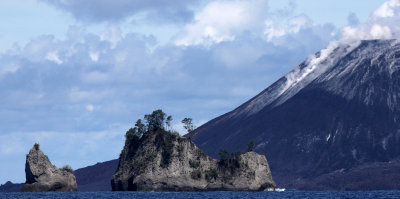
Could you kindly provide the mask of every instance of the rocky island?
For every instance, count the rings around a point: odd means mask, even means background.
[[[179,134],[168,131],[164,127],[164,121],[165,115],[160,109],[150,114],[145,116],[146,124],[142,124],[140,119],[136,123],[135,128],[131,128],[126,134],[126,143],[120,155],[118,168],[112,178],[111,182],[113,191],[214,191],[218,190],[235,191],[262,191],[275,188],[275,182],[273,181],[267,160],[265,156],[254,152],[240,153],[231,153],[224,150],[220,160],[213,159],[202,151],[188,138],[179,136]],[[167,118],[166,125],[168,129],[169,123]],[[169,116],[169,120],[173,119]]]
[[[21,190],[23,192],[36,192],[59,191],[77,191],[77,186],[76,179],[73,173],[73,171],[69,166],[65,166],[60,169],[53,165],[51,163],[49,159],[39,148],[39,144],[35,144],[29,152],[26,157],[25,171],[26,175],[26,181]]]

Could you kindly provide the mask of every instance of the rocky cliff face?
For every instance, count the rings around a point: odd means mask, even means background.
[[[205,154],[189,139],[181,137],[178,135],[160,130],[156,132],[151,132],[144,134],[140,140],[127,140],[124,148],[121,153],[118,168],[111,181],[113,191],[203,191],[220,190],[243,191],[260,191],[275,187],[267,161],[265,156],[252,152],[246,153],[239,156],[235,159],[229,159],[225,161],[219,161],[210,157]]]
[[[64,169],[60,169],[53,165],[51,163],[48,157],[40,150],[38,146],[34,146],[29,152],[26,158],[25,172],[26,174],[26,181],[24,185],[21,190],[23,192],[36,192],[59,191],[77,191],[77,185],[75,177],[73,172]]]

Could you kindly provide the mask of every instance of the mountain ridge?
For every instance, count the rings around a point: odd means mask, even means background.
[[[232,150],[245,149],[247,141],[253,138],[256,142],[255,151],[266,154],[278,186],[289,185],[291,180],[285,176],[288,172],[296,178],[309,179],[341,169],[349,169],[365,163],[390,161],[400,155],[398,144],[400,139],[399,123],[400,81],[399,75],[400,57],[400,46],[397,40],[366,40],[356,43],[348,44],[334,43],[326,50],[316,54],[304,62],[256,96],[232,111],[214,119],[198,128],[196,134],[192,136],[193,141],[208,154],[215,156],[217,151],[221,148]],[[247,111],[256,106],[255,112]],[[312,61],[316,58],[325,58],[318,61]],[[312,189],[313,187],[302,186]]]

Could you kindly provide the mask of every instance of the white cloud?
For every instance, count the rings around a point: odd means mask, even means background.
[[[21,66],[17,63],[15,62],[12,62],[8,63],[4,63],[4,64],[0,66],[0,75],[2,75],[8,73],[15,73],[20,67]]]
[[[277,46],[262,39],[263,20],[261,20],[260,35],[242,34],[237,35],[235,40],[217,43],[207,48],[199,48],[195,46],[182,47],[173,45],[159,46],[150,51],[154,38],[136,34],[127,34],[115,41],[104,40],[98,35],[81,32],[60,40],[51,36],[40,36],[31,40],[27,45],[10,50],[0,56],[0,63],[17,63],[7,71],[18,71],[13,78],[0,78],[0,120],[9,125],[1,125],[4,131],[14,130],[28,131],[33,130],[50,130],[55,131],[59,128],[74,130],[82,128],[87,129],[97,129],[106,127],[109,122],[125,121],[142,113],[148,113],[156,107],[170,107],[172,114],[183,114],[177,110],[202,110],[192,114],[195,119],[209,119],[210,115],[226,111],[260,91],[275,79],[300,62],[310,53],[318,50],[325,45],[324,42],[315,42],[313,47],[306,49],[304,45],[309,43]],[[245,95],[233,92],[229,92],[229,88],[246,85],[255,89]],[[93,110],[97,112],[96,116],[82,114],[82,110],[91,111],[89,104],[95,105]],[[45,56],[53,51],[53,61],[57,57],[63,62],[49,61]],[[316,36],[306,31],[304,39],[315,40]],[[30,109],[29,115],[21,117],[19,110]],[[98,52],[99,56],[97,61],[90,57],[90,52]],[[10,125],[22,121],[27,125],[19,126]],[[44,117],[50,118],[50,126]],[[44,97],[35,97],[38,92]]]
[[[142,14],[149,18],[154,18],[159,20],[177,22],[184,21],[190,19],[192,15],[192,11],[189,7],[197,4],[199,1],[189,0],[167,0],[169,1],[161,0],[115,0],[111,1],[103,0],[60,0],[40,0],[43,2],[70,13],[78,20],[88,22],[110,22],[121,21],[131,16]]]
[[[94,106],[91,104],[90,104],[86,106],[86,110],[90,112],[92,112],[94,110]]]
[[[227,43],[216,46],[212,49],[213,51],[213,59],[217,62],[223,64],[226,68],[237,69],[243,67],[248,69],[252,68],[247,64],[255,61],[261,57],[266,52],[260,51],[261,45],[251,41],[241,42],[238,41],[234,43]]]
[[[282,12],[272,12],[268,11],[268,0],[235,0],[231,1],[223,0],[217,0],[209,3],[201,10],[195,14],[194,21],[183,28],[185,29],[178,34],[174,41],[175,45],[182,46],[202,45],[207,46],[224,42],[231,42],[244,35],[247,37],[265,38],[267,42],[271,42],[277,45],[288,45],[295,40],[296,35],[301,35],[301,37],[312,38],[317,37],[317,41],[329,42],[335,35],[334,31],[335,27],[329,24],[319,25],[314,24],[312,20],[305,14],[294,16],[289,11],[282,14]]]
[[[121,41],[122,37],[122,32],[119,26],[117,25],[109,25],[100,35],[100,39],[103,41],[107,41],[112,43],[112,44],[113,49],[117,44],[117,43]]]
[[[371,15],[367,22],[360,24],[357,28],[349,26],[343,27],[341,31],[342,33],[342,40],[346,41],[353,40],[358,40],[381,39],[399,39],[400,30],[400,26],[397,25],[400,20],[400,0],[390,0],[386,2]]]
[[[90,52],[89,55],[91,59],[93,62],[97,62],[99,59],[99,53],[97,52]]]
[[[341,31],[342,33],[342,37],[346,39],[351,39],[359,37],[362,37],[360,38],[365,37],[359,34],[358,28],[354,28],[349,26],[345,26],[347,27],[343,27]]]
[[[383,39],[390,39],[392,35],[390,28],[387,26],[382,26],[378,24],[374,24],[371,28],[370,33],[372,37],[372,38]]]
[[[58,57],[57,52],[48,52],[46,56],[45,57],[47,60],[52,61],[58,64],[62,64],[63,63],[61,59],[60,61],[59,55]]]
[[[298,33],[303,29],[307,28],[312,27],[312,20],[308,17],[303,14],[298,16],[292,17],[286,20],[284,19],[278,20],[280,21],[273,20],[267,19],[269,20],[265,20],[265,25],[264,34],[266,37],[267,41],[272,41],[277,38],[284,36],[288,34],[294,34]]]
[[[69,93],[69,97],[72,102],[79,102],[94,101],[98,101],[104,98],[105,98],[111,94],[108,90],[91,90],[93,91],[87,90],[82,90],[78,88],[72,88],[70,92]]]
[[[382,6],[375,11],[374,10],[373,17],[382,18],[393,17],[397,14],[398,16],[398,13],[396,13],[400,6],[400,1],[398,0],[392,0],[385,2]]]
[[[298,33],[302,28],[307,27],[311,25],[312,25],[312,20],[307,16],[303,14],[302,15],[296,16],[289,20],[289,29],[291,32]]]
[[[91,72],[82,73],[80,76],[80,77],[83,82],[92,83],[104,83],[111,79],[110,75],[108,73],[97,71],[89,71]]]
[[[267,0],[232,0],[230,1],[224,0],[209,2],[201,11],[195,14],[194,21],[193,23],[186,25],[183,31],[175,41],[175,44],[184,46],[195,45],[208,45],[225,41],[230,41],[234,40],[236,35],[241,33],[244,31],[254,31],[255,27],[260,24],[267,12]]]
[[[272,20],[266,20],[265,23],[265,28],[264,33],[266,36],[268,41],[271,41],[273,38],[285,36],[286,32],[285,28],[284,28],[279,27],[278,29]]]

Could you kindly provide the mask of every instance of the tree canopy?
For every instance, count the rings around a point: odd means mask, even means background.
[[[170,114],[166,119],[165,124],[166,122],[166,124],[168,131],[171,127],[172,116]]]
[[[255,144],[253,139],[251,139],[248,143],[248,152],[255,150],[254,149]]]
[[[181,121],[184,125],[185,130],[186,129],[189,134],[193,133],[194,132],[196,127],[195,126],[193,123],[192,118],[185,118]]]
[[[150,114],[146,114],[144,117],[146,124],[148,132],[149,131],[154,131],[158,129],[163,128],[163,126],[166,114],[160,109],[154,111]]]
[[[134,127],[129,129],[126,133],[125,136],[127,140],[137,139],[139,140],[145,133],[150,132],[155,132],[159,130],[162,130],[166,132],[171,132],[172,128],[171,129],[172,116],[165,113],[160,109],[156,109],[158,110],[154,110],[151,114],[145,114],[143,118],[144,119],[138,119],[135,123]],[[184,123],[184,128],[189,132],[187,133],[192,133],[194,132],[196,127],[193,123],[191,118],[184,118],[182,121],[183,125]]]

